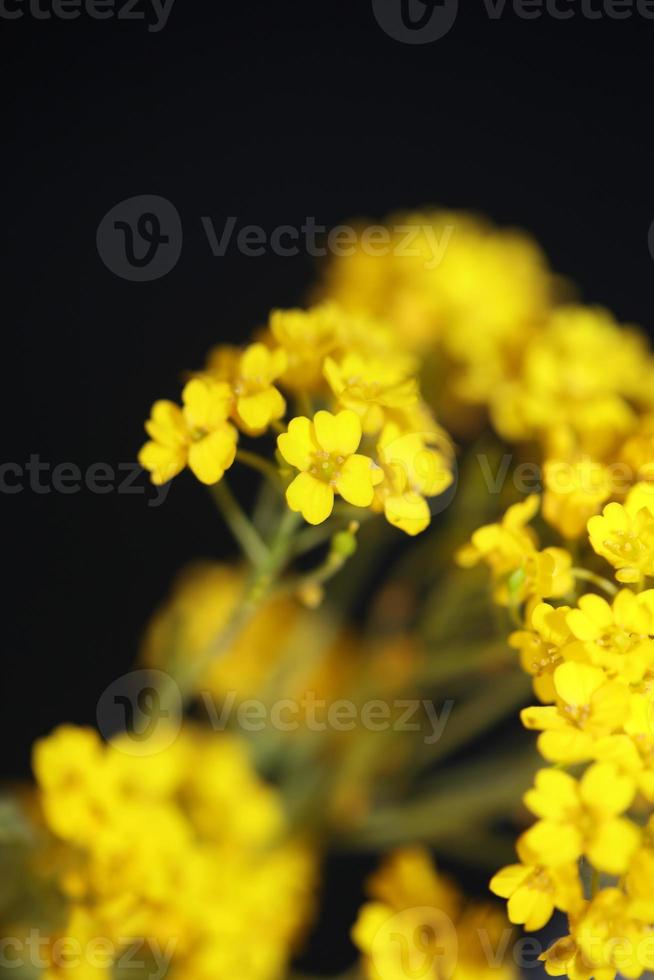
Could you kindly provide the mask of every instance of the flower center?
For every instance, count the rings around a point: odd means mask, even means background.
[[[330,454],[323,451],[314,454],[312,465],[309,470],[309,473],[316,478],[333,486],[337,479],[345,459],[343,455]]]

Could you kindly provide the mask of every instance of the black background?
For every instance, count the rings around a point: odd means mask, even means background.
[[[654,216],[652,114],[653,20],[520,20],[509,8],[498,21],[488,19],[481,0],[465,0],[454,28],[444,39],[424,46],[400,44],[379,29],[368,0],[208,2],[177,0],[166,28],[151,34],[143,22],[0,19],[4,149],[2,192],[4,382],[4,460],[24,464],[33,452],[50,464],[130,463],[142,442],[142,424],[155,397],[178,397],[180,371],[200,365],[207,347],[223,339],[243,340],[271,307],[300,303],[316,271],[313,258],[245,257],[232,248],[224,258],[213,258],[199,219],[209,214],[219,228],[229,214],[271,230],[279,224],[300,225],[308,215],[329,226],[360,215],[380,218],[391,209],[431,204],[477,209],[502,224],[522,225],[542,242],[555,268],[575,279],[585,300],[609,305],[620,319],[651,326],[652,260],[646,238]],[[30,742],[62,720],[93,723],[97,698],[109,681],[131,667],[143,622],[181,564],[193,556],[223,554],[230,545],[202,488],[186,475],[176,481],[161,508],[147,507],[150,495],[2,493],[4,567],[2,769],[9,778],[28,774]],[[94,236],[102,216],[117,202],[138,194],[160,194],[176,204],[184,226],[184,247],[178,267],[158,282],[133,283],[117,278],[100,262]]]

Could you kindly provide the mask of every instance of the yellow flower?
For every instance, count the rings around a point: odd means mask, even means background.
[[[620,683],[608,680],[603,670],[588,664],[568,662],[556,667],[553,677],[557,701],[557,706],[525,708],[521,713],[521,719],[525,727],[542,731],[538,741],[538,749],[547,761],[569,763],[585,761],[592,758],[596,740],[620,728],[626,719],[629,706],[629,689]]]
[[[573,861],[585,855],[596,869],[611,874],[621,874],[628,866],[632,855],[640,842],[640,831],[630,820],[620,816],[632,803],[635,788],[632,780],[619,772],[617,767],[608,763],[594,763],[584,774],[580,782],[563,771],[552,769],[540,770],[536,776],[535,786],[525,794],[525,804],[540,819],[523,835],[524,843],[539,862],[550,867]]]
[[[490,888],[493,893],[508,900],[507,912],[510,921],[517,925],[523,925],[527,931],[539,930],[550,920],[555,908],[567,912],[574,911],[582,904],[583,894],[577,863],[571,862],[551,867],[538,864],[530,853],[523,839],[516,844],[520,863],[504,867],[491,879]]]
[[[345,410],[334,415],[326,411],[318,411],[311,422],[307,417],[298,417],[290,421],[287,432],[278,436],[278,447],[283,458],[301,472],[290,484],[285,495],[291,511],[300,512],[309,524],[320,524],[330,516],[334,503],[334,494],[338,493],[350,504],[360,507],[369,507],[374,499],[374,486],[384,477],[370,458],[357,453],[362,434],[360,418],[351,410]]]
[[[439,495],[451,484],[453,479],[449,462],[442,452],[426,444],[425,438],[421,433],[404,431],[395,423],[388,423],[381,433],[377,449],[378,462],[383,472],[383,478],[376,490],[375,505],[377,509],[383,509],[386,519],[394,526],[413,536],[421,532],[429,525],[431,517],[428,503],[425,498]]]
[[[62,839],[84,843],[92,839],[115,802],[112,786],[102,778],[103,753],[100,738],[94,730],[65,725],[61,725],[46,739],[38,739],[33,746],[32,763],[35,775],[44,790],[42,802],[46,819],[53,830]]]
[[[516,972],[508,957],[500,955],[499,962],[489,962],[488,948],[497,949],[506,930],[506,919],[487,905],[466,904],[454,886],[435,869],[427,852],[419,848],[405,848],[390,854],[379,871],[369,881],[367,890],[373,900],[363,905],[352,931],[353,941],[363,954],[363,972],[367,980],[405,980],[409,977],[435,978],[446,976],[456,980],[514,980]]]
[[[348,311],[386,317],[395,327],[399,341],[409,350],[424,350],[439,344],[455,364],[457,392],[467,401],[484,401],[507,373],[534,326],[548,308],[552,280],[540,250],[528,238],[511,231],[498,230],[472,216],[457,212],[430,211],[392,215],[388,227],[389,243],[383,254],[375,254],[360,245],[352,256],[333,258],[328,266],[322,294],[342,304]]]
[[[501,522],[483,526],[473,533],[471,543],[458,551],[456,560],[464,567],[472,567],[482,560],[490,567],[495,585],[494,599],[501,605],[519,604],[530,598],[560,597],[571,591],[573,581],[570,573],[571,557],[564,549],[551,547],[538,552],[536,535],[527,525],[537,512],[539,505],[539,495],[532,495],[508,508]]]
[[[543,517],[568,540],[575,539],[584,533],[589,518],[598,512],[602,504],[611,496],[612,488],[609,473],[603,465],[586,457],[572,463],[550,460],[544,464],[544,477],[546,489],[543,500]]]
[[[602,459],[610,455],[634,426],[635,414],[630,402],[641,396],[650,358],[642,337],[618,325],[605,310],[576,306],[561,306],[553,310],[546,324],[527,344],[518,379],[496,387],[491,399],[492,418],[500,434],[511,440],[540,439],[549,458],[565,458],[572,453],[584,453],[595,459]]]
[[[647,590],[637,595],[628,589],[623,589],[616,595],[611,606],[604,598],[594,594],[587,594],[579,599],[577,609],[567,611],[566,622],[583,653],[574,659],[588,659],[591,663],[604,669],[610,677],[616,677],[628,684],[638,684],[654,665],[654,590]]]
[[[597,980],[614,977],[618,973],[625,977],[636,978],[654,967],[654,945],[651,938],[651,927],[639,922],[631,915],[628,898],[620,888],[603,888],[588,904],[581,915],[571,921],[572,933],[577,951],[577,962],[581,962]],[[571,971],[570,976],[575,977],[575,973]]]
[[[278,792],[261,781],[251,767],[246,748],[239,740],[188,726],[165,749],[144,755],[127,754],[124,735],[103,746],[93,732],[66,727],[36,745],[35,766],[45,819],[52,832],[66,842],[58,853],[54,870],[62,893],[70,898],[68,925],[72,936],[90,941],[103,937],[119,952],[123,937],[148,937],[145,953],[157,948],[171,958],[166,975],[171,980],[234,980],[273,980],[286,974],[289,960],[309,916],[315,875],[315,858],[306,846],[290,837]],[[104,980],[104,974],[61,969],[53,961],[48,980],[61,980],[70,973],[81,980]],[[256,954],[250,955],[252,922],[257,922]],[[84,808],[93,824],[76,819]],[[110,805],[103,805],[98,788],[110,798]]]
[[[630,777],[647,802],[654,803],[654,702],[643,694],[635,693],[630,696],[628,716],[623,725],[624,734],[614,734],[606,736],[598,741],[595,746],[595,758],[616,765],[624,775]]]
[[[387,416],[386,409],[406,409],[418,400],[418,385],[416,379],[409,376],[413,363],[403,364],[401,358],[370,359],[352,351],[338,361],[328,356],[324,363],[324,374],[334,394],[342,406],[356,412],[361,418],[363,433],[374,434],[381,429]]]
[[[259,341],[250,345],[244,351],[228,346],[216,348],[210,353],[207,363],[207,372],[218,381],[225,381],[230,384],[234,395],[233,416],[238,425],[249,435],[259,435],[273,422],[283,417],[286,409],[285,400],[273,383],[286,371],[288,360],[286,352],[281,348],[271,349]]]
[[[235,459],[237,432],[228,421],[232,397],[229,385],[205,377],[191,379],[182,391],[183,408],[170,401],[162,400],[154,403],[151,415],[145,427],[151,440],[144,445],[139,454],[139,463],[150,472],[152,482],[157,485],[163,484],[175,476],[187,465],[202,483],[211,484],[218,482]]]
[[[597,554],[605,558],[616,570],[616,579],[623,583],[640,583],[645,576],[654,576],[654,515],[645,505],[636,510],[634,506],[629,507],[629,497],[626,506],[616,502],[609,503],[603,510],[602,515],[589,518],[588,531],[591,545]]]
[[[515,631],[509,636],[509,645],[520,651],[522,668],[533,677],[534,691],[542,703],[552,703],[556,696],[553,678],[554,671],[566,658],[567,647],[572,637],[566,617],[570,607],[566,606],[555,608],[546,603],[539,603],[531,610],[530,621],[530,629]]]
[[[305,310],[299,309],[275,310],[270,314],[269,328],[274,339],[288,355],[287,366],[282,378],[283,384],[292,391],[311,392],[324,388],[323,365],[325,358],[339,347],[344,336],[343,315],[335,304],[327,303]]]

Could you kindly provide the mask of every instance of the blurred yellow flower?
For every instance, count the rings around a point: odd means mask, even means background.
[[[487,905],[466,904],[456,888],[436,871],[427,852],[419,848],[407,848],[390,853],[381,869],[368,882],[368,892],[372,900],[362,906],[352,932],[354,942],[363,955],[363,971],[367,980],[404,980],[408,977],[450,977],[454,980],[489,980],[494,977],[504,980],[514,980],[518,972],[506,953],[507,945],[494,963],[489,956],[489,949],[495,949],[507,926],[503,916]]]
[[[50,829],[73,847],[69,864],[61,867],[60,886],[70,899],[67,935],[101,941],[118,951],[124,936],[144,939],[149,950],[165,951],[170,960],[167,977],[188,980],[241,977],[245,980],[276,980],[284,971],[294,945],[310,915],[315,866],[310,848],[288,838],[285,818],[277,793],[257,778],[240,741],[187,727],[168,748],[148,755],[130,755],[121,745],[127,734],[104,746],[93,731],[66,726],[35,745],[35,769],[45,816]],[[84,980],[99,980],[102,975],[82,970],[69,974]],[[52,963],[50,978],[69,975],[68,970]],[[250,953],[252,923],[256,923],[256,953]],[[75,819],[66,816],[73,803]]]

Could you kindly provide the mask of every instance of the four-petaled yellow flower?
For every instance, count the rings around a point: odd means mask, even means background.
[[[553,769],[540,770],[536,776],[535,786],[525,794],[525,804],[540,819],[524,833],[525,844],[540,864],[550,867],[577,860],[584,854],[596,869],[616,876],[627,869],[630,859],[640,842],[641,836],[639,828],[621,814],[631,805],[635,790],[634,782],[611,763],[594,763],[584,774],[580,782],[565,772]]]
[[[532,495],[508,508],[501,522],[482,526],[473,533],[470,543],[459,550],[456,557],[459,564],[464,567],[472,567],[483,560],[491,569],[495,586],[494,598],[499,605],[517,605],[530,598],[560,597],[569,592],[573,584],[570,572],[571,557],[565,549],[550,546],[539,552],[535,533],[527,524],[538,512],[540,500],[539,495]]]
[[[382,427],[390,409],[405,409],[415,404],[418,398],[418,381],[410,375],[410,369],[413,365],[399,357],[383,359],[371,359],[354,352],[348,354],[338,363],[332,356],[325,359],[324,374],[334,394],[342,406],[356,412],[361,419],[363,431],[368,434],[377,433]]]
[[[230,385],[204,377],[193,379],[186,384],[182,393],[183,408],[168,400],[157,401],[153,406],[150,419],[146,423],[145,428],[151,440],[144,445],[139,454],[139,463],[150,472],[152,482],[157,485],[165,483],[174,477],[187,465],[201,482],[208,485],[217,483],[234,461],[238,435],[236,430],[228,421],[232,397]]]
[[[622,683],[608,680],[603,670],[588,664],[568,662],[558,666],[554,672],[554,684],[557,700],[557,706],[533,707],[522,709],[521,718],[526,728],[535,729],[542,731],[538,741],[539,752],[549,761],[572,764],[592,759],[596,740],[620,728],[626,719],[629,708],[629,691]]]
[[[395,423],[388,423],[381,433],[377,448],[379,464],[385,477],[377,488],[375,506],[383,511],[388,522],[412,536],[422,532],[430,523],[431,515],[429,506],[425,498],[440,495],[452,482],[453,478],[449,462],[441,452],[426,443],[425,436],[418,432],[405,432]]]
[[[624,506],[616,502],[611,502],[604,508],[601,516],[593,516],[588,522],[588,531],[591,544],[596,553],[605,558],[616,570],[616,579],[623,583],[639,583],[647,576],[654,576],[654,487],[639,484],[630,491]]]
[[[274,384],[287,369],[288,359],[286,351],[279,347],[272,349],[260,342],[249,345],[243,352],[238,348],[223,345],[211,351],[207,360],[206,370],[215,380],[228,382],[231,386],[234,398],[232,413],[235,422],[249,435],[261,435],[271,423],[283,417],[286,410],[286,401]]]
[[[375,485],[383,480],[383,474],[370,458],[357,453],[362,435],[360,418],[349,409],[334,415],[326,411],[317,412],[312,421],[305,417],[295,417],[289,424],[288,431],[278,436],[278,447],[283,458],[300,472],[287,488],[286,498],[291,511],[300,512],[308,523],[316,525],[326,520],[333,511],[335,493],[339,494],[350,504],[360,507],[369,507],[373,501]]]
[[[523,925],[526,930],[533,931],[542,928],[550,919],[555,909],[571,913],[583,903],[583,893],[577,863],[569,862],[551,867],[539,864],[521,838],[516,845],[520,862],[503,868],[491,879],[490,888],[493,893],[508,900],[507,910],[510,921],[517,925]]]

